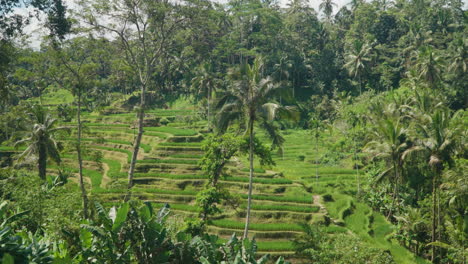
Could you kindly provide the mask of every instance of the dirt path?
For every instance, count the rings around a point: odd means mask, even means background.
[[[102,178],[100,186],[102,188],[106,188],[107,184],[111,181],[110,177],[108,175],[109,168],[108,164],[102,162],[103,170]]]
[[[319,210],[326,212],[326,208],[321,202],[321,196],[319,195],[313,195],[313,205],[317,206],[321,209]]]

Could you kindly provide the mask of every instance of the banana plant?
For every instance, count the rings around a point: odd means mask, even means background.
[[[46,264],[53,263],[54,258],[49,249],[50,243],[48,239],[35,236],[31,233],[22,232],[20,233],[16,233],[11,226],[16,221],[27,214],[29,212],[27,211],[20,212],[8,217],[7,214],[7,202],[3,201],[0,205],[0,263],[7,264],[21,264],[25,263],[38,264]]]

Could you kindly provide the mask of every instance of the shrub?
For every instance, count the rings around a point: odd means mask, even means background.
[[[326,202],[332,202],[333,200],[333,198],[331,194],[327,194],[323,195],[323,200]]]

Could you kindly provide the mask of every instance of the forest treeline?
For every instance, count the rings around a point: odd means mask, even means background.
[[[147,111],[153,108],[167,108],[179,98],[191,100],[208,124],[207,131],[215,133],[205,145],[206,154],[201,164],[212,179],[204,194],[206,210],[200,216],[202,222],[217,211],[211,206],[221,200],[216,183],[223,166],[239,149],[250,155],[250,181],[244,238],[248,236],[254,157],[271,160],[271,150],[280,150],[284,140],[280,132],[287,129],[309,129],[317,143],[329,131],[339,131],[333,147],[323,159],[339,160],[344,149],[354,153],[351,166],[361,176],[352,195],[382,214],[396,226],[395,240],[416,255],[436,263],[467,263],[468,210],[467,153],[466,149],[467,119],[465,112],[468,102],[467,13],[461,0],[378,0],[368,1],[354,0],[339,9],[332,0],[323,0],[318,11],[311,8],[306,0],[292,0],[284,6],[275,1],[233,0],[223,4],[201,0],[172,1],[120,0],[76,1],[71,9],[59,0],[24,2],[44,18],[41,27],[47,31],[39,48],[31,48],[22,31],[31,18],[13,13],[20,1],[8,0],[0,3],[0,141],[3,146],[26,145],[24,156],[37,155],[39,175],[45,183],[37,192],[41,199],[33,200],[20,198],[27,191],[0,187],[1,198],[11,202],[0,204],[0,216],[6,219],[0,227],[0,240],[15,244],[8,249],[0,248],[0,258],[30,261],[35,258],[89,261],[121,256],[110,263],[126,263],[131,259],[143,264],[163,261],[181,264],[187,256],[199,264],[226,261],[234,263],[255,263],[256,246],[248,240],[240,242],[235,238],[223,245],[202,232],[192,238],[185,232],[165,238],[164,208],[157,214],[146,204],[122,203],[117,212],[109,213],[98,203],[91,203],[83,180],[82,113],[110,114],[125,111],[135,113],[135,137],[129,162],[127,191],[130,197]],[[81,234],[48,232],[49,227],[41,227],[44,218],[30,224],[12,211],[28,211],[42,201],[49,201],[60,186],[47,180],[46,165],[51,160],[59,165],[62,149],[53,134],[67,132],[56,122],[74,122],[76,143],[72,150],[77,159],[80,190],[72,189],[78,200],[69,201],[80,213],[72,212],[54,202],[55,210],[74,227],[83,218]],[[299,256],[318,263],[346,263],[327,244],[331,241],[317,236],[322,231],[309,226],[296,243]],[[8,166],[0,175],[6,186],[41,184],[31,179],[31,184]],[[47,111],[46,97],[65,91],[63,103]],[[60,237],[61,244],[39,243],[24,230],[35,232],[43,241]],[[272,148],[266,149],[255,135],[258,130],[267,135]],[[224,158],[217,152],[222,145],[240,146]],[[241,144],[224,132],[242,131],[247,143]],[[126,236],[132,245],[119,245],[119,236]],[[147,241],[160,240],[161,245],[141,245]],[[20,240],[11,228],[25,232]],[[158,233],[142,233],[151,237],[138,237],[143,229]],[[157,251],[164,260],[153,258]],[[72,96],[71,103],[65,103],[67,96]]]

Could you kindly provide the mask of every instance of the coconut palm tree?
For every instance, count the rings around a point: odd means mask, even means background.
[[[424,81],[431,88],[436,88],[441,80],[441,76],[442,58],[436,54],[432,47],[428,46],[424,46],[419,49],[417,59],[416,67],[419,79]]]
[[[383,172],[378,176],[377,181],[381,181],[385,177],[390,177],[390,181],[393,182],[393,189],[394,187],[393,196],[392,209],[394,209],[398,194],[398,184],[400,184],[403,165],[403,155],[409,146],[406,135],[407,131],[401,123],[399,118],[397,120],[387,117],[379,121],[376,125],[376,129],[374,133],[375,140],[368,142],[364,148],[364,150],[372,154],[376,158],[381,158],[386,160],[391,164],[389,168]],[[392,211],[390,211],[387,217],[391,217]]]
[[[437,197],[442,173],[447,163],[450,167],[453,163],[453,156],[456,150],[457,144],[462,132],[462,126],[455,125],[457,119],[462,112],[458,112],[452,115],[448,109],[440,108],[435,110],[433,114],[427,114],[423,116],[426,118],[425,122],[421,122],[416,125],[417,130],[421,136],[415,146],[405,151],[403,158],[411,153],[418,152],[425,154],[427,163],[434,173],[432,181],[432,224],[431,241],[433,244],[436,240],[437,221],[438,217]],[[432,244],[432,254],[431,258],[433,262],[436,257],[435,246]]]
[[[362,76],[367,69],[367,64],[371,59],[370,57],[372,48],[368,43],[364,43],[358,40],[356,40],[348,51],[345,57],[345,63],[344,68],[348,70],[349,75],[356,79],[357,77],[359,81],[359,90],[362,95]]]
[[[291,108],[281,106],[277,103],[272,101],[274,95],[280,91],[280,86],[275,85],[272,78],[262,76],[263,66],[263,62],[262,58],[256,58],[253,65],[243,64],[237,69],[230,71],[229,76],[232,81],[231,91],[227,92],[219,101],[217,107],[219,110],[217,121],[217,125],[219,132],[224,132],[232,122],[239,121],[240,125],[249,137],[249,156],[250,166],[248,196],[247,210],[245,227],[243,236],[245,239],[248,235],[250,216],[250,212],[252,196],[254,163],[254,135],[255,123],[259,123],[261,128],[265,130],[270,137],[274,146],[280,146],[285,141],[278,132],[278,128],[273,124],[273,120],[279,116],[286,117],[291,117],[295,116]]]
[[[33,105],[30,113],[28,113],[28,121],[32,125],[28,128],[29,130],[27,137],[15,143],[16,146],[27,144],[26,148],[20,155],[20,160],[32,156],[37,156],[37,164],[39,176],[42,180],[46,180],[46,175],[47,159],[50,158],[58,164],[60,164],[61,160],[59,152],[59,146],[55,138],[55,132],[68,129],[64,127],[55,127],[57,119],[52,118],[50,114],[44,108],[39,105]]]
[[[205,63],[200,66],[198,71],[197,76],[192,79],[192,87],[199,93],[197,94],[202,94],[206,96],[207,100],[207,113],[208,129],[211,130],[211,107],[212,96],[220,82],[220,81],[215,74],[212,69],[211,63]]]
[[[321,135],[322,130],[324,129],[325,125],[323,121],[319,119],[317,115],[312,115],[309,121],[309,125],[312,131],[313,136],[315,140],[315,162],[316,170],[315,168],[316,176],[316,183],[318,183],[319,173],[318,169],[319,165],[318,157],[318,142]]]
[[[449,68],[450,72],[457,75],[462,76],[468,72],[468,39],[461,37],[455,38],[451,46],[451,50],[448,59],[451,62]]]
[[[333,12],[333,6],[338,6],[331,0],[322,0],[322,1],[319,6],[319,10],[323,11],[326,17],[327,21],[331,21],[331,16]]]

